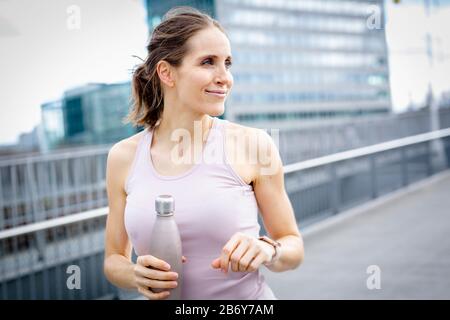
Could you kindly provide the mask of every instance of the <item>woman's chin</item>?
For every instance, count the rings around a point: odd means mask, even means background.
[[[211,116],[219,116],[223,114],[225,110],[223,103],[222,105],[218,106],[212,106],[208,108],[206,113]]]

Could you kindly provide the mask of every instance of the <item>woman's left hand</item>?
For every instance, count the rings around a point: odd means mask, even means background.
[[[232,236],[223,248],[221,256],[217,258],[212,262],[211,266],[216,269],[221,268],[224,273],[228,272],[229,265],[231,262],[231,270],[235,272],[253,272],[257,270],[261,264],[270,261],[274,253],[274,249],[271,245],[252,236],[239,232]]]

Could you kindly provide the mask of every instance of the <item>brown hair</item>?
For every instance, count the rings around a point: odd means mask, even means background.
[[[134,70],[131,84],[132,94],[131,99],[133,104],[130,112],[125,119],[126,123],[130,122],[135,126],[141,126],[153,128],[162,115],[163,109],[163,93],[159,77],[156,70],[156,66],[159,61],[164,60],[174,67],[180,66],[184,57],[188,51],[187,40],[200,31],[206,28],[215,26],[225,34],[223,27],[214,19],[207,14],[189,6],[179,6],[171,9],[165,14],[160,24],[154,29],[149,43],[147,47],[148,55],[145,61]]]

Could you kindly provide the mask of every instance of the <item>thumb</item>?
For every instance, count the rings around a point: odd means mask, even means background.
[[[211,264],[212,267],[216,269],[219,268],[220,268],[220,258],[216,258]]]
[[[184,256],[182,256],[182,263],[185,263],[187,260],[188,259]]]

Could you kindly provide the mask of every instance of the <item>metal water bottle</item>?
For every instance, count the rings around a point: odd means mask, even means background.
[[[160,292],[169,290],[170,294],[167,300],[181,300],[181,290],[183,277],[182,272],[182,248],[181,239],[178,227],[174,218],[175,206],[174,198],[170,195],[161,195],[156,198],[155,202],[156,218],[150,240],[150,244],[149,251],[151,255],[168,263],[171,267],[170,271],[178,273],[177,287],[172,289],[151,289],[155,292]]]

